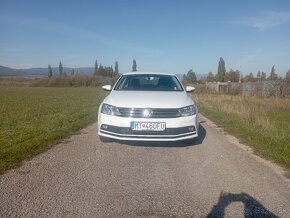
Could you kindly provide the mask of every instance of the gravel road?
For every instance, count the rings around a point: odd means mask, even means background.
[[[48,151],[26,162],[19,168],[8,172],[0,176],[0,217],[277,217],[290,217],[290,183],[280,168],[254,155],[248,147],[240,144],[235,138],[223,132],[203,116],[201,120],[200,137],[193,145],[173,143],[119,143],[115,142],[107,143],[100,142],[96,134],[97,124],[91,125],[57,145]]]

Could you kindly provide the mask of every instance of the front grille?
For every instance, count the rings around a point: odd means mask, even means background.
[[[122,117],[141,118],[173,118],[180,117],[180,115],[178,111],[179,110],[174,108],[172,109],[168,108],[164,109],[160,108],[156,109],[149,109],[153,111],[152,112],[151,116],[147,117],[143,115],[145,108],[119,108],[120,116]]]

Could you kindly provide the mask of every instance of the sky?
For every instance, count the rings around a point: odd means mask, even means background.
[[[138,71],[156,71],[180,73],[185,73],[192,68],[197,74],[216,73],[220,56],[225,60],[227,70],[240,70],[244,75],[251,72],[255,74],[260,70],[269,74],[273,65],[279,75],[284,76],[290,68],[290,0],[221,0],[217,1],[211,0],[87,0],[78,1],[52,0],[46,1],[34,0],[0,0],[0,65],[15,68],[46,67],[50,65],[54,67],[61,61],[64,67],[93,67],[96,59],[100,65],[113,66],[118,60],[120,73],[131,71],[133,58],[137,60]]]

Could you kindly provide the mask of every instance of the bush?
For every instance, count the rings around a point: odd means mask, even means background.
[[[31,86],[38,87],[86,87],[91,86],[95,87],[100,86],[107,84],[111,84],[112,85],[116,82],[117,78],[118,77],[108,77],[89,75],[73,75],[69,76],[56,76],[49,78],[45,78],[34,81],[31,85]]]

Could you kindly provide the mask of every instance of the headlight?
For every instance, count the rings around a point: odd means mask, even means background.
[[[118,108],[114,106],[107,104],[103,104],[101,109],[101,113],[103,113],[109,115],[120,116],[121,114]]]
[[[178,112],[179,115],[182,116],[188,116],[195,115],[196,113],[196,109],[195,105],[190,105],[179,109]]]

